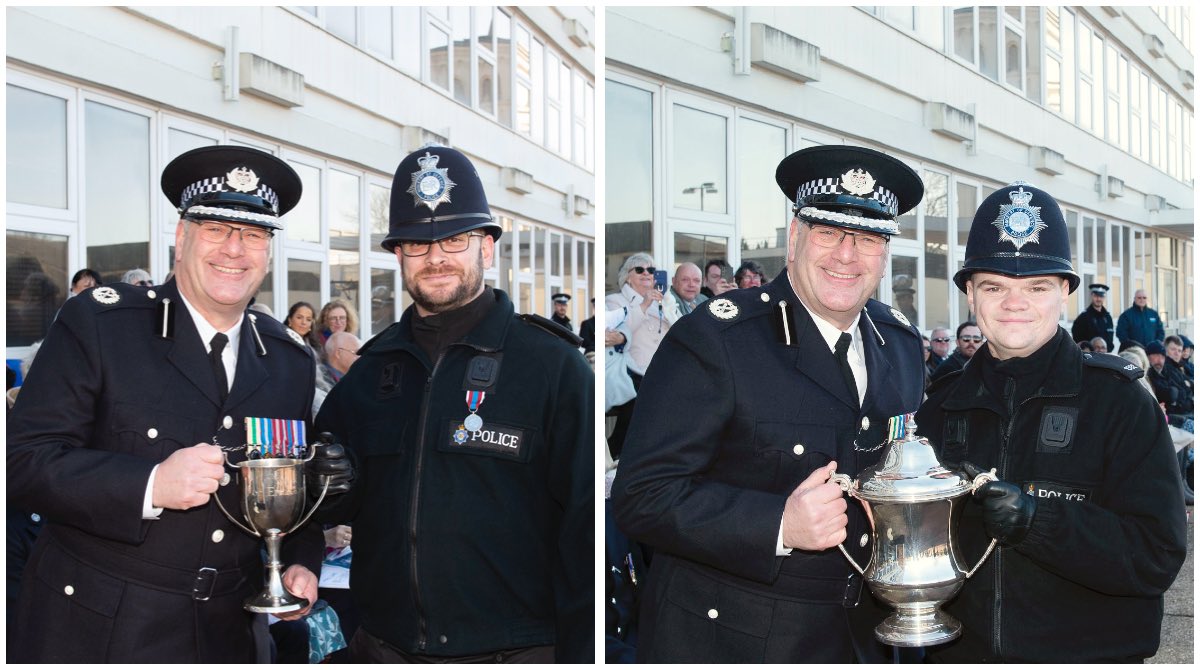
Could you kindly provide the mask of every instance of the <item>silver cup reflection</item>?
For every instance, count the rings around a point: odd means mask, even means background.
[[[846,474],[834,474],[830,479],[863,504],[872,526],[873,543],[871,559],[864,571],[840,544],[842,553],[862,576],[874,595],[897,610],[874,629],[877,638],[886,644],[903,647],[929,646],[953,640],[961,634],[961,623],[939,608],[958,593],[966,579],[972,576],[994,550],[994,540],[974,567],[967,570],[955,537],[965,497],[987,482],[996,480],[994,470],[971,479],[964,473],[941,465],[927,439],[917,436],[912,414],[906,416],[905,436],[888,442],[877,466],[864,470],[853,482]]]
[[[307,599],[293,595],[285,589],[282,583],[282,564],[280,560],[280,546],[283,538],[305,524],[322,502],[328,490],[329,477],[322,476],[323,488],[319,497],[305,515],[306,493],[303,465],[314,456],[316,450],[310,447],[308,458],[269,458],[244,461],[236,465],[229,462],[226,453],[226,464],[239,470],[239,493],[242,515],[250,527],[241,523],[225,509],[218,496],[214,496],[220,509],[236,526],[253,535],[263,538],[266,544],[265,584],[263,591],[245,601],[244,609],[258,613],[284,614],[301,610],[309,605]]]

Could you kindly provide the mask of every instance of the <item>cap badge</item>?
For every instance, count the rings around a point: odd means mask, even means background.
[[[258,187],[259,183],[259,179],[252,169],[244,167],[237,167],[226,174],[226,182],[229,187],[238,192],[247,193],[255,191]]]
[[[719,319],[724,320],[732,320],[738,316],[739,310],[736,304],[729,300],[724,298],[719,298],[708,302],[710,312]]]
[[[890,310],[891,315],[896,318],[896,320],[906,326],[911,326],[911,323],[901,311],[893,307]]]
[[[97,302],[106,305],[112,305],[120,302],[120,295],[115,289],[105,286],[96,288],[92,291],[91,296]]]
[[[424,204],[433,212],[439,204],[450,202],[450,191],[456,185],[448,176],[448,169],[437,167],[440,157],[426,152],[424,157],[419,157],[417,161],[420,169],[412,174],[412,186],[406,191],[414,195],[414,206]]]
[[[863,196],[873,192],[875,185],[875,180],[869,173],[859,168],[850,170],[841,175],[841,188],[852,195]]]
[[[1039,243],[1039,233],[1048,227],[1039,215],[1041,207],[1029,205],[1034,194],[1023,190],[1023,186],[1018,185],[1018,191],[1010,191],[1008,195],[1012,204],[1001,205],[999,216],[993,223],[1000,232],[999,242],[1011,242],[1018,250],[1026,243]]]

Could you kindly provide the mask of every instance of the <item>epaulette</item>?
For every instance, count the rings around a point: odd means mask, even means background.
[[[75,300],[79,300],[92,307],[94,311],[106,311],[110,309],[135,308],[155,308],[156,291],[152,288],[141,287],[120,283],[116,284],[94,287],[76,296]]]
[[[1091,367],[1106,369],[1117,373],[1129,381],[1134,381],[1144,376],[1145,372],[1137,365],[1119,356],[1105,353],[1097,353],[1083,352],[1084,365]]]
[[[901,311],[896,308],[881,302],[872,299],[867,302],[866,310],[868,315],[875,323],[884,323],[901,327],[906,330],[918,335],[919,333],[910,321]]]
[[[722,323],[731,323],[751,317],[760,317],[771,313],[776,307],[767,286],[743,289],[736,289],[725,293],[718,297],[707,300],[697,308],[697,312],[702,309],[710,318]]]
[[[573,332],[565,328],[551,320],[536,314],[521,314],[518,315],[521,320],[529,324],[540,328],[564,340],[572,346],[577,348],[583,346],[583,339]]]

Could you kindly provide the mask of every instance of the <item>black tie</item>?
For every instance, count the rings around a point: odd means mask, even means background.
[[[857,385],[852,370],[848,361],[847,353],[851,343],[851,334],[843,332],[839,337],[834,350],[834,354],[842,373],[845,382],[851,394],[856,407],[859,403],[859,395]]]
[[[218,332],[210,342],[211,349],[209,357],[217,383],[222,406],[229,395],[228,380],[225,367],[222,360],[222,353],[229,340],[225,334]]]

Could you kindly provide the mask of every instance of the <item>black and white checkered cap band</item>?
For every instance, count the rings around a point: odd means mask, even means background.
[[[238,192],[227,188],[226,183],[227,177],[223,176],[205,179],[187,186],[184,190],[181,197],[181,209],[187,209],[189,204],[196,198],[202,194],[216,192]],[[279,207],[278,196],[271,188],[261,182],[253,194],[270,203],[274,212],[278,215]]]
[[[853,195],[842,190],[839,183],[841,177],[832,177],[811,181],[801,185],[797,190],[795,202],[804,202],[809,196],[825,194],[832,195]],[[898,199],[891,191],[877,184],[873,192],[868,197],[877,201],[884,205],[894,217],[898,214]]]

